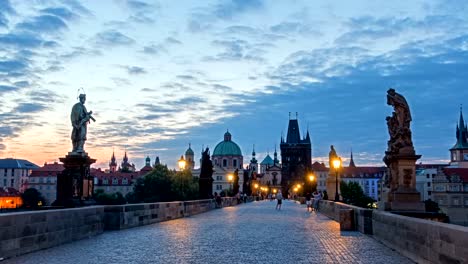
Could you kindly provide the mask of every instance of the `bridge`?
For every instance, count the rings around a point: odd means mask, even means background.
[[[2,261],[2,263],[46,263],[50,264],[77,263],[413,263],[412,261],[369,236],[356,231],[340,231],[339,223],[320,213],[306,211],[305,205],[301,205],[291,201],[285,201],[281,210],[275,210],[275,202],[259,201],[213,210],[203,213],[149,225],[117,231],[109,231],[97,236],[15,257]]]

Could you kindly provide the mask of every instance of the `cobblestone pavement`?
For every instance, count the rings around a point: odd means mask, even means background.
[[[370,237],[357,232],[340,232],[338,223],[321,214],[307,213],[304,206],[286,200],[281,211],[275,211],[275,202],[261,201],[215,210],[190,217],[120,231],[106,232],[99,236],[40,251],[4,261],[2,264],[13,263],[46,263],[51,264],[74,263],[230,263],[380,263],[413,263],[408,259],[386,247]]]

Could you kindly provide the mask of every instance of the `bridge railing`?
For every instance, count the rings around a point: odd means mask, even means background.
[[[205,200],[183,201],[105,206],[95,206],[67,209],[61,209],[8,213],[0,214],[0,260],[11,257],[22,255],[31,252],[98,235],[107,230],[117,230],[140,226],[193,215],[215,209],[215,202],[212,198]],[[222,197],[222,207],[237,205],[237,199],[230,197]],[[251,196],[247,201],[252,201]]]
[[[319,203],[319,212],[338,222],[342,221],[339,214],[343,210],[352,210],[354,218],[354,229],[366,234],[370,235],[384,244],[418,263],[468,263],[468,227],[461,226],[394,214],[389,212],[362,208],[333,201],[321,200]]]

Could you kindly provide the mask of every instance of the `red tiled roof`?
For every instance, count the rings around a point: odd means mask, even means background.
[[[339,173],[341,175],[346,178],[369,178],[382,177],[383,173],[387,171],[387,167],[343,167]]]
[[[325,165],[324,163],[314,162],[312,165],[312,170],[317,171],[327,171],[329,170]]]
[[[55,176],[64,170],[64,165],[56,162],[53,163],[48,163],[50,164],[45,163],[44,166],[41,167],[37,169],[33,170],[30,176],[32,177],[43,176],[47,177],[48,176]]]
[[[467,181],[468,183],[468,168],[445,168],[444,167],[443,172],[448,176],[456,175],[459,176],[462,181],[466,183]]]

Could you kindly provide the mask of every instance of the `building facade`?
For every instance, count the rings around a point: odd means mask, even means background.
[[[315,177],[315,181],[317,182],[317,190],[322,191],[322,192],[327,190],[326,182],[329,172],[329,168],[326,167],[324,163],[314,162],[312,165],[312,173]]]
[[[57,175],[61,173],[64,169],[64,165],[59,163],[56,162],[52,163],[46,163],[41,167],[37,169],[33,170],[28,180],[27,185],[28,188],[34,188],[40,192],[45,199],[46,205],[50,205],[56,200],[57,182]]]
[[[213,163],[213,193],[215,192],[219,193],[224,190],[228,190],[233,189],[233,182],[229,180],[229,175],[234,175],[236,170],[239,178],[239,190],[242,191],[243,181],[244,183],[243,174],[243,159],[242,152],[240,148],[232,139],[232,135],[227,131],[224,135],[224,140],[218,143],[214,149],[211,159]]]
[[[301,139],[298,121],[297,119],[289,119],[288,130],[286,138],[281,137],[280,149],[281,151],[282,179],[282,184],[286,189],[296,182],[304,182],[306,176],[312,169],[312,147],[309,133],[307,130],[306,136]]]
[[[4,159],[0,159],[0,188],[6,187],[13,188],[22,192],[26,189],[26,185],[29,175],[36,169],[40,167],[35,164],[24,159],[17,159],[8,158]]]

